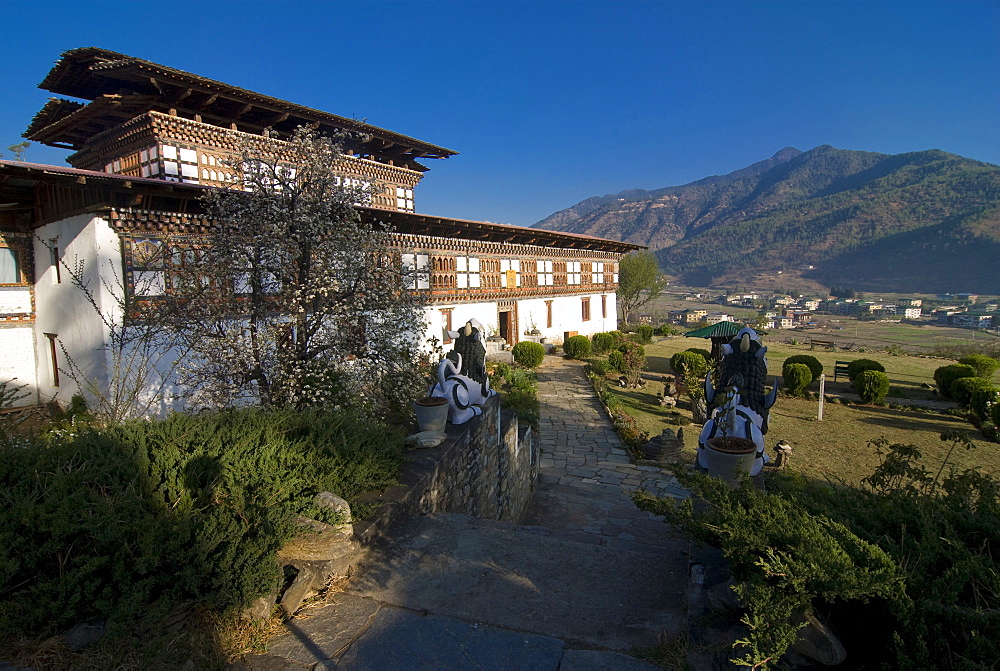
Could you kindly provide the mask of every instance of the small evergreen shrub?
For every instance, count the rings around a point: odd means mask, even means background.
[[[952,382],[960,378],[971,377],[976,377],[976,371],[972,366],[964,364],[952,364],[937,368],[934,373],[934,380],[942,397],[947,398],[951,398],[951,393],[950,389]]]
[[[969,406],[974,391],[981,390],[993,389],[993,383],[980,377],[966,377],[956,379],[951,383],[950,390],[951,398],[957,402],[964,406]]]
[[[513,347],[512,352],[513,357],[516,363],[526,368],[533,369],[537,367],[543,362],[545,355],[545,347],[538,343],[530,341],[523,341],[518,343]]]
[[[990,418],[992,422],[995,426],[1000,427],[1000,403],[996,403],[990,410]]]
[[[650,344],[654,332],[653,327],[647,324],[642,324],[637,327],[636,331],[638,336],[638,342],[641,344]]]
[[[517,415],[520,422],[531,426],[537,429],[540,412],[540,404],[537,398],[537,380],[534,371],[519,369],[512,369],[499,390],[502,408],[514,411]]]
[[[620,350],[615,350],[609,353],[607,361],[610,368],[617,372],[621,373],[625,372],[625,360],[624,355]]]
[[[592,351],[595,354],[603,354],[617,346],[617,340],[611,333],[596,333],[591,337]]]
[[[677,335],[681,332],[676,328],[666,323],[662,324],[655,329],[655,334],[661,336],[668,336]]]
[[[670,362],[671,367],[675,374],[682,376],[704,377],[708,370],[708,364],[706,359],[700,353],[689,351],[683,351],[675,354],[671,357]]]
[[[570,338],[564,343],[563,347],[567,357],[573,359],[582,359],[590,355],[592,350],[590,338],[583,335],[577,335]]]
[[[890,386],[889,378],[884,372],[869,369],[861,372],[855,379],[854,385],[861,398],[862,402],[869,404],[879,404],[883,403],[888,393]]]
[[[972,413],[981,421],[989,419],[992,407],[1000,402],[1000,388],[991,385],[989,388],[974,389],[971,394],[969,406]]]
[[[809,367],[803,363],[792,363],[786,365],[783,369],[783,380],[787,389],[794,395],[802,395],[811,383],[813,378]]]
[[[856,378],[863,372],[867,370],[873,370],[885,373],[885,367],[877,361],[869,359],[858,359],[850,362],[847,367],[848,378],[853,384]]]
[[[785,368],[791,364],[804,364],[809,368],[812,380],[818,380],[823,373],[823,367],[819,360],[815,357],[810,355],[793,355],[785,360],[782,367],[782,375],[785,376]]]
[[[618,330],[606,332],[614,339],[614,347],[618,346],[627,339],[625,334]]]
[[[992,379],[993,376],[1000,367],[1000,360],[985,355],[977,354],[960,358],[958,363],[971,366],[976,370],[976,376],[987,379]]]
[[[602,378],[606,376],[610,367],[607,360],[595,359],[588,362],[587,367],[588,373]]]
[[[710,351],[702,348],[688,348],[686,351],[695,353],[700,355],[704,358],[706,362],[710,362],[712,356]]]

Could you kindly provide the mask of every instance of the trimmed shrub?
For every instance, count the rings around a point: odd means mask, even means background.
[[[690,351],[683,351],[675,354],[671,357],[670,362],[671,367],[675,374],[683,376],[688,376],[703,377],[708,371],[708,364],[706,359],[699,353]]]
[[[587,336],[581,335],[570,337],[563,345],[564,350],[568,358],[575,359],[581,359],[590,355],[592,350],[590,339]]]
[[[801,395],[811,383],[813,379],[809,367],[803,363],[792,363],[786,365],[783,369],[783,380],[787,389],[792,393],[796,395]]]
[[[868,370],[872,370],[885,373],[884,366],[877,361],[869,359],[858,359],[850,362],[847,367],[848,378],[853,384],[856,378],[863,372]]]
[[[533,369],[540,365],[543,361],[545,356],[545,347],[538,343],[530,341],[523,341],[518,343],[513,347],[512,352],[513,357],[516,363],[526,368]]]
[[[681,332],[676,328],[668,324],[662,324],[655,328],[655,334],[661,336],[668,336],[677,335]]]
[[[991,385],[989,388],[975,389],[972,391],[969,404],[970,410],[980,421],[990,419],[991,408],[1000,402],[1000,388]]]
[[[964,364],[952,364],[937,368],[934,373],[934,380],[942,397],[947,398],[951,398],[951,383],[960,378],[976,377],[976,371],[972,366]]]
[[[615,371],[621,373],[625,372],[625,358],[623,353],[617,349],[608,354],[608,366]]]
[[[965,377],[954,380],[949,388],[952,399],[964,406],[969,406],[973,392],[977,390],[982,390],[993,389],[993,383],[980,377]]]
[[[889,378],[884,372],[876,370],[870,369],[862,371],[855,379],[854,385],[861,398],[862,402],[869,404],[878,404],[883,403],[889,390],[890,384]]]
[[[638,342],[641,344],[650,344],[653,334],[653,327],[647,324],[643,324],[638,326],[636,330],[638,337]]]
[[[1000,361],[992,357],[984,355],[970,355],[959,359],[959,364],[969,365],[975,369],[977,377],[988,379],[992,379],[993,376],[1000,367]]]
[[[785,360],[782,366],[782,373],[783,377],[786,375],[785,370],[790,364],[804,364],[809,368],[812,380],[818,380],[823,373],[823,366],[816,357],[809,355],[793,355]]]
[[[699,348],[689,348],[685,351],[696,353],[702,356],[705,360],[705,361],[710,363],[712,356],[710,351],[705,349]]]
[[[610,333],[596,333],[591,337],[592,351],[595,354],[603,354],[615,348],[618,343],[617,339]]]
[[[592,374],[602,378],[606,376],[609,371],[610,356],[608,360],[595,359],[588,362],[587,369]]]
[[[614,343],[613,347],[617,347],[627,339],[625,334],[618,330],[606,332],[614,339]]]

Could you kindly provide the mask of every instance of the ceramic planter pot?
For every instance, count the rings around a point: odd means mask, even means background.
[[[750,439],[735,437],[716,437],[709,439],[706,443],[706,452],[707,466],[709,474],[724,480],[732,487],[738,486],[737,472],[751,473],[756,457],[756,444]]]
[[[448,399],[437,397],[427,397],[414,402],[413,406],[419,427],[421,432],[429,431],[438,432],[445,432],[447,424],[449,410]]]

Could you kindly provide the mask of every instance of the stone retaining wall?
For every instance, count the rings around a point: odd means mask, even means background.
[[[538,473],[538,444],[530,427],[521,427],[514,413],[500,411],[499,397],[493,397],[484,405],[484,414],[460,426],[448,425],[446,441],[439,447],[409,451],[398,485],[379,493],[371,493],[360,498],[361,502],[377,506],[376,514],[355,523],[355,536],[365,545],[375,540],[401,518],[419,513],[440,512],[460,513],[491,520],[518,521],[524,511]]]

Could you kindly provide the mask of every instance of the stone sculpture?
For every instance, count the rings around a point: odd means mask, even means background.
[[[460,373],[463,356],[456,352],[457,362],[449,358],[445,358],[440,362],[438,372],[438,381],[431,389],[428,395],[445,398],[449,401],[449,418],[452,424],[458,425],[466,422],[471,418],[482,414],[481,404],[497,393],[489,388],[489,379],[482,383]]]
[[[705,396],[710,414],[699,437],[698,456],[698,465],[707,469],[707,441],[722,434],[724,429],[726,435],[751,439],[757,447],[755,459],[750,474],[756,476],[770,459],[765,450],[764,436],[768,429],[769,410],[776,400],[777,388],[776,379],[770,393],[764,394],[764,384],[767,372],[766,347],[762,346],[758,334],[750,327],[742,329],[732,341],[722,346],[722,358],[718,371],[720,388],[726,391],[717,395],[710,373],[705,378]]]

